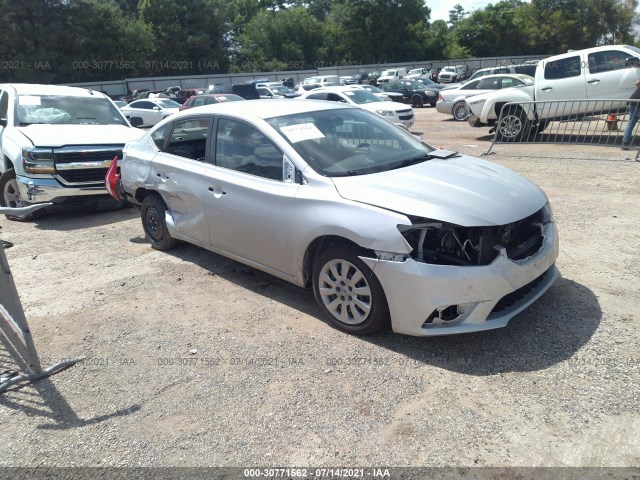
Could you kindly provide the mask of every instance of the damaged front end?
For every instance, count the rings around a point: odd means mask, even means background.
[[[394,323],[394,330],[415,335],[435,335],[483,330],[505,326],[510,318],[530,304],[550,287],[558,274],[553,264],[557,255],[557,236],[549,204],[526,218],[504,225],[468,227],[421,217],[408,217],[412,225],[398,225],[399,230],[411,249],[411,253],[401,255],[379,254],[376,273],[384,279],[385,291],[389,290],[389,305],[396,305],[404,311],[403,319]],[[412,279],[407,281],[401,275],[407,276]]]
[[[416,217],[409,217],[413,225],[399,225],[398,228],[412,249],[411,256],[415,261],[438,265],[470,266],[479,265],[489,265],[504,250],[507,257],[514,261],[522,260],[535,255],[543,246],[543,226],[553,220],[548,205],[526,218],[509,224],[496,226],[468,227]]]

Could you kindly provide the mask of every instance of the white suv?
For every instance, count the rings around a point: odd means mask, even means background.
[[[124,143],[140,137],[144,132],[133,127],[111,100],[100,92],[75,87],[29,84],[1,84],[0,89],[0,148],[2,155],[0,162],[0,206],[13,208],[26,206],[33,203],[84,203],[109,199],[104,182],[106,172],[114,157],[121,157]]]

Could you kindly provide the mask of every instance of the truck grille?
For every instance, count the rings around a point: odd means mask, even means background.
[[[109,145],[107,146],[74,146],[54,149],[54,161],[58,179],[62,182],[71,186],[104,183],[104,176],[114,157],[122,158],[122,151],[123,145]]]
[[[413,118],[414,116],[412,110],[408,109],[410,110],[406,110],[398,111],[399,117],[402,120],[409,120]]]

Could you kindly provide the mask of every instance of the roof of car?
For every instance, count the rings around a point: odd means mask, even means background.
[[[211,113],[226,114],[249,118],[269,119],[270,118],[301,113],[325,110],[332,110],[340,108],[355,108],[338,102],[319,102],[314,100],[270,99],[263,99],[240,102],[229,102],[198,107],[198,113]],[[190,110],[186,110],[179,114],[171,116],[172,119],[177,118],[177,115],[189,115],[195,113]]]
[[[90,90],[85,88],[65,86],[38,84],[16,83],[0,84],[0,88],[5,89],[13,88],[20,95],[55,95],[78,96],[82,96],[89,97],[97,95],[103,96],[105,95],[96,90]]]

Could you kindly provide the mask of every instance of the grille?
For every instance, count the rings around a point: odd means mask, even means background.
[[[398,117],[400,118],[398,119],[403,120],[409,120],[413,118],[413,115],[402,115]]]
[[[92,146],[81,146],[67,147],[54,150],[54,159],[57,175],[60,180],[68,184],[78,184],[103,183],[109,163],[117,156],[120,161],[122,158],[122,145],[98,147]]]
[[[104,183],[105,176],[108,168],[91,168],[93,169],[74,170],[58,171],[57,176],[67,183],[79,184],[84,183]]]
[[[500,299],[491,312],[492,313],[497,313],[511,307],[525,298],[543,281],[549,270],[548,270],[531,282]]]

